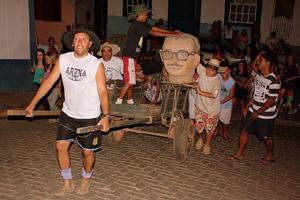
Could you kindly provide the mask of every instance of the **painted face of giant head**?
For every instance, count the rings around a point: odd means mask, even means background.
[[[169,37],[166,38],[161,51],[160,50],[160,55],[166,69],[169,75],[169,81],[176,83],[193,83],[193,76],[195,69],[199,64],[200,60],[199,52],[200,50],[200,46],[197,38],[191,35],[187,34],[183,34],[179,36]]]

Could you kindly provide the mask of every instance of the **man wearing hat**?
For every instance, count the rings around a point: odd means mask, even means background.
[[[124,69],[124,85],[120,92],[119,96],[116,101],[116,104],[122,104],[123,98],[127,93],[128,97],[127,104],[134,104],[132,93],[132,86],[136,84],[136,72],[137,62],[142,48],[143,38],[148,35],[156,36],[161,37],[181,35],[181,31],[171,31],[162,29],[158,27],[153,27],[146,23],[148,17],[148,13],[150,12],[145,4],[134,6],[133,13],[130,17],[134,19],[130,26],[128,30],[127,37],[127,41],[123,52],[122,53],[123,57]]]
[[[105,72],[104,67],[97,58],[90,54],[89,51],[98,52],[100,45],[100,41],[96,34],[88,30],[72,30],[65,34],[63,39],[68,48],[74,51],[60,55],[59,59],[56,63],[49,77],[44,81],[28,106],[26,107],[25,112],[27,117],[33,117],[32,113],[35,106],[44,95],[46,95],[56,81],[61,77],[63,82],[65,99],[59,121],[57,132],[56,151],[61,174],[64,180],[63,186],[54,194],[57,196],[64,196],[65,194],[74,190],[74,184],[72,180],[71,163],[69,155],[69,148],[72,142],[76,141],[82,150],[83,160],[82,178],[80,183],[75,192],[80,195],[85,194],[89,191],[90,181],[92,175],[95,162],[95,155],[94,151],[101,149],[102,135],[100,131],[92,132],[82,135],[76,135],[76,129],[80,127],[94,125],[101,125],[104,132],[109,131],[109,105],[107,91],[105,81]]]
[[[106,42],[100,46],[100,51],[96,54],[100,56],[101,56],[100,60],[104,65],[105,69],[106,81],[115,80],[123,80],[123,61],[119,57],[115,56],[120,50],[120,48],[119,46],[115,44],[111,44],[107,42]]]
[[[220,81],[217,76],[219,68],[219,60],[212,58],[208,62],[206,67],[202,67],[201,63],[197,69],[197,73],[199,76],[197,80],[196,87],[195,111],[195,128],[199,135],[199,138],[195,146],[195,150],[200,150],[203,146],[203,154],[208,155],[210,154],[211,144],[212,137],[215,131],[218,121],[221,108],[219,96],[221,91],[221,85]],[[201,133],[206,129],[205,143],[204,145]]]

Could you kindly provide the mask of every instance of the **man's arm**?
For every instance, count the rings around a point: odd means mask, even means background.
[[[230,100],[234,97],[235,93],[235,85],[232,85],[234,86],[230,89],[229,94],[228,96],[221,100],[221,104],[223,104]]]
[[[196,86],[195,89],[196,89],[196,93],[199,95],[214,99],[215,99],[219,96],[217,95],[212,94],[214,93],[202,91],[199,87],[197,83],[195,86]]]
[[[109,105],[108,94],[106,86],[105,71],[104,65],[101,62],[96,73],[96,78],[98,93],[101,104],[101,107],[103,116],[99,122],[98,125],[102,125],[102,129],[101,131],[107,132],[109,129],[109,117],[110,119],[109,113],[110,115],[109,109]]]
[[[182,34],[182,32],[178,31],[171,31],[159,28],[160,27],[155,27],[155,26],[150,30],[149,34],[153,36],[160,37],[175,36]]]
[[[254,110],[253,113],[253,117],[256,118],[257,118],[260,113],[262,113],[270,107],[274,105],[273,104],[275,101],[277,97],[270,97],[264,104],[262,107],[257,110]]]
[[[55,65],[52,70],[48,78],[42,82],[42,83],[37,92],[29,104],[25,109],[25,113],[27,117],[33,117],[32,112],[37,104],[43,96],[45,96],[52,87],[57,80],[59,79],[60,75],[60,71],[59,60],[57,60]]]

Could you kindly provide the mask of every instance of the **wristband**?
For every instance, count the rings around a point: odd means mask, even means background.
[[[111,116],[107,113],[105,113],[101,114],[102,118],[105,117],[111,118],[109,117]]]

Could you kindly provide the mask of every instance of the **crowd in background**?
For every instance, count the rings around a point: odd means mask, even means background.
[[[299,77],[300,61],[300,52],[296,54],[292,52],[290,47],[283,38],[277,38],[275,31],[272,31],[265,41],[261,41],[261,36],[259,24],[255,22],[250,29],[250,33],[244,28],[240,33],[239,29],[233,27],[229,24],[223,27],[222,28],[222,23],[219,19],[218,21],[213,22],[210,30],[211,36],[216,42],[220,42],[220,39],[226,41],[231,48],[233,53],[233,57],[243,59],[237,63],[232,65],[232,76],[236,81],[236,92],[235,96],[242,108],[251,95],[252,90],[251,85],[251,74],[253,70],[253,62],[259,52],[266,51],[272,52],[276,58],[276,62],[273,69],[275,73],[281,81],[281,91],[280,96],[281,100],[279,105],[280,111],[284,111],[286,107],[288,114],[294,114],[297,112],[299,105],[300,81]],[[220,60],[226,60],[217,46],[215,49],[214,57]]]

